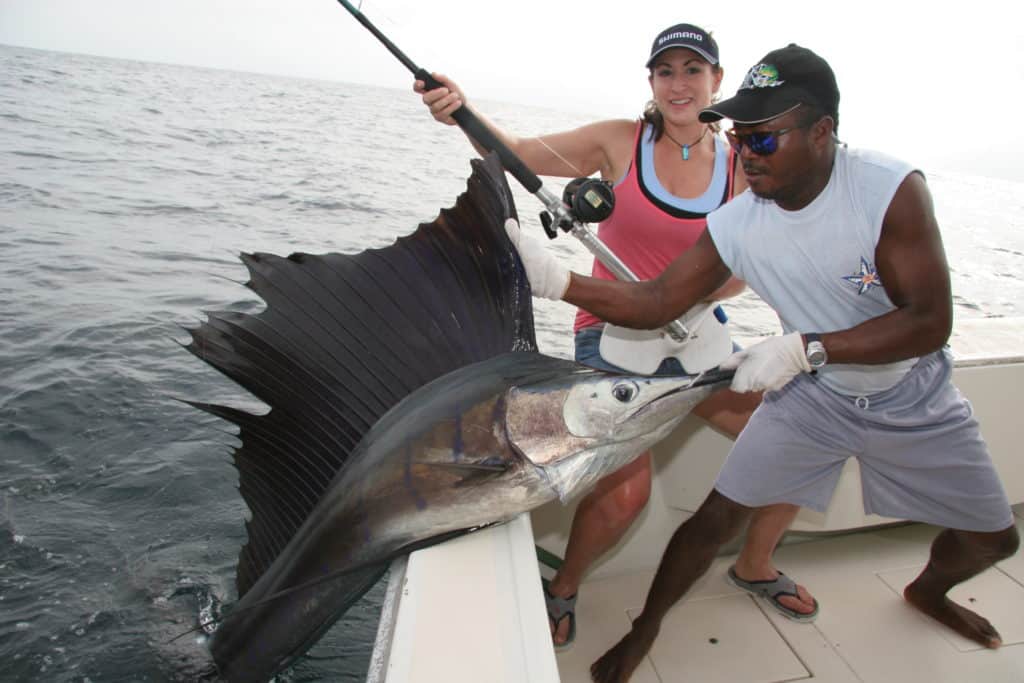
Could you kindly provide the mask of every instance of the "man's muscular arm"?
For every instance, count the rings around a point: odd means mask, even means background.
[[[635,283],[613,281],[589,277],[573,272],[563,299],[592,313],[603,320],[619,326],[640,329],[655,329],[677,319],[696,304],[706,299],[729,280],[731,272],[722,260],[706,228],[694,246],[678,257],[656,279]]]
[[[923,177],[916,172],[907,176],[898,189],[886,213],[875,253],[875,264],[883,287],[896,309],[847,330],[822,335],[830,363],[881,364],[924,355],[940,348],[948,340],[952,323],[952,302],[948,267],[930,193]]]

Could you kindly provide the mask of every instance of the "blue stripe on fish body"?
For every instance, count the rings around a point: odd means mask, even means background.
[[[458,462],[463,458],[465,446],[465,442],[463,433],[462,418],[462,414],[460,413],[455,416],[454,421],[452,451],[453,461]]]
[[[414,484],[412,470],[414,451],[411,444],[406,444],[405,449],[404,482],[407,489],[413,499],[417,509],[423,511],[427,506],[426,501],[419,492]]]

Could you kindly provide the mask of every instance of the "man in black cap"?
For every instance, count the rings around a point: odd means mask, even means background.
[[[604,683],[627,681],[655,640],[663,617],[710,565],[720,547],[739,533],[754,508],[784,502],[825,511],[847,457],[859,459],[865,512],[934,524],[944,528],[934,541],[927,567],[903,592],[908,603],[966,637],[993,649],[1002,643],[998,632],[985,618],[947,599],[947,591],[1017,551],[1019,538],[1010,507],[969,405],[950,382],[952,359],[945,345],[951,329],[952,308],[948,267],[924,175],[907,163],[876,152],[848,149],[837,141],[839,91],[831,67],[811,50],[791,44],[768,54],[749,71],[736,96],[701,111],[701,121],[731,118],[735,128],[726,134],[739,155],[750,190],[708,215],[708,226],[694,247],[680,256],[657,279],[636,283],[597,280],[569,272],[512,223],[508,227],[532,282],[616,325],[645,329],[658,328],[680,316],[735,274],[777,311],[784,332],[734,354],[720,367],[734,370],[733,391],[766,391],[764,399],[737,440],[711,492],[698,511],[677,530],[666,549],[646,601],[630,632],[591,667],[592,679]],[[731,577],[738,586],[754,593],[760,586]]]

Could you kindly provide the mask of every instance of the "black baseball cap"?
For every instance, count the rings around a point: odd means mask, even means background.
[[[674,48],[684,48],[689,49],[697,53],[712,65],[717,65],[719,61],[719,53],[717,44],[710,34],[701,28],[691,24],[678,24],[661,31],[653,42],[650,56],[646,64],[646,68],[651,68],[657,57],[664,51]]]
[[[706,124],[726,117],[739,124],[756,125],[783,115],[800,104],[817,105],[834,118],[838,117],[839,92],[834,73],[826,61],[809,49],[791,43],[786,47],[770,52],[749,70],[736,95],[702,110],[698,119]]]

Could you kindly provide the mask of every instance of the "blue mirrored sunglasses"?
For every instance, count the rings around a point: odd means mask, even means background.
[[[761,156],[767,156],[776,152],[778,148],[778,140],[782,135],[805,126],[797,126],[774,131],[761,131],[749,133],[737,133],[734,129],[725,132],[728,141],[737,154],[741,153],[743,145],[749,148],[752,153]]]

